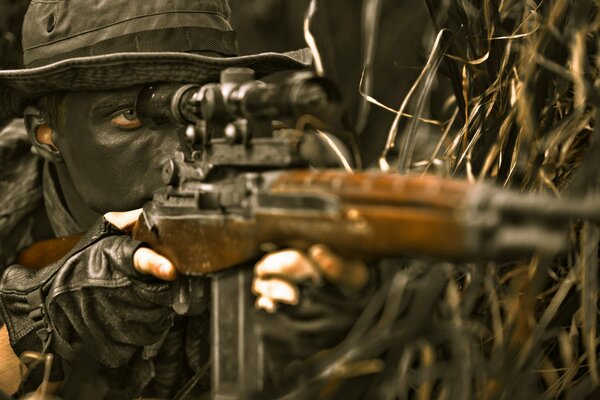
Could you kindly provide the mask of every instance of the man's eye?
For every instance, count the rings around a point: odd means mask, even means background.
[[[115,117],[111,120],[112,124],[117,127],[123,129],[136,129],[142,126],[142,122],[138,118],[136,113],[134,109],[129,109],[122,112]]]

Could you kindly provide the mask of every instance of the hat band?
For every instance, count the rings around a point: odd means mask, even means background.
[[[91,45],[71,50],[56,48],[53,56],[30,61],[25,66],[29,68],[38,67],[68,59],[119,53],[152,52],[178,52],[201,53],[214,53],[224,56],[234,56],[238,55],[237,34],[233,31],[222,31],[217,29],[194,27],[176,27],[136,32],[103,40]]]

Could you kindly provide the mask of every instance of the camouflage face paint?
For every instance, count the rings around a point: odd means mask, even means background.
[[[75,188],[85,205],[99,213],[127,210],[137,208],[152,197],[153,191],[162,186],[161,173],[163,163],[173,156],[176,151],[185,149],[185,145],[178,130],[154,131],[140,124],[134,112],[135,100],[140,87],[134,87],[128,89],[98,92],[78,92],[68,93],[63,101],[64,121],[57,138],[57,144],[64,158],[64,166]]]

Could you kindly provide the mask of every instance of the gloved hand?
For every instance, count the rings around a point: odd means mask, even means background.
[[[171,281],[175,279],[177,274],[175,267],[170,260],[151,249],[146,247],[138,247],[133,255],[133,268],[142,275],[150,275],[162,280]],[[131,232],[143,209],[138,209],[125,212],[111,212],[104,215],[104,218],[113,225],[125,233],[131,233]]]
[[[253,282],[253,291],[257,296],[256,307],[272,313],[276,310],[278,302],[294,305],[299,301],[299,294],[298,283],[309,283],[316,286],[322,286],[324,280],[336,286],[348,294],[361,291],[369,280],[369,273],[365,264],[358,260],[347,260],[336,254],[326,246],[321,244],[316,244],[309,248],[306,253],[298,250],[290,249],[268,254],[255,265],[255,278]]]
[[[172,325],[173,312],[170,307],[171,297],[168,283],[144,276],[150,271],[162,278],[174,277],[171,263],[167,263],[166,274],[159,273],[165,261],[162,257],[158,263],[155,256],[130,237],[110,217],[101,220],[88,231],[74,249],[55,263],[36,271],[16,265],[8,268],[2,277],[0,284],[0,299],[2,315],[11,334],[11,343],[17,354],[26,350],[43,351],[49,342],[53,352],[68,361],[75,357],[74,345],[80,344],[104,365],[113,368],[123,365],[142,347],[155,345]]]
[[[301,374],[293,368],[294,362],[307,359],[320,351],[333,347],[344,339],[360,314],[371,291],[373,278],[371,272],[363,262],[356,260],[347,260],[336,254],[324,245],[318,244],[311,247],[305,252],[290,249],[268,254],[256,264],[253,291],[257,295],[256,308],[261,309],[257,313],[257,330],[263,341],[268,359],[268,368],[276,386],[280,380],[284,386],[292,379],[298,379]]]

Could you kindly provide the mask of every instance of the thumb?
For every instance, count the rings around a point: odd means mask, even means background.
[[[308,251],[308,255],[315,263],[320,271],[329,282],[333,283],[339,287],[353,292],[361,290],[367,283],[369,279],[369,272],[367,266],[362,261],[353,259],[344,259],[338,255],[325,245],[321,244],[317,244],[310,247]]]
[[[111,212],[104,214],[104,217],[107,221],[121,230],[125,232],[130,232],[137,221],[139,217],[142,212],[142,208],[132,210],[123,212]]]
[[[171,281],[175,279],[177,275],[176,269],[170,260],[151,249],[150,248],[140,247],[135,252],[133,256],[133,267],[140,273],[146,275],[150,275],[162,280]]]

